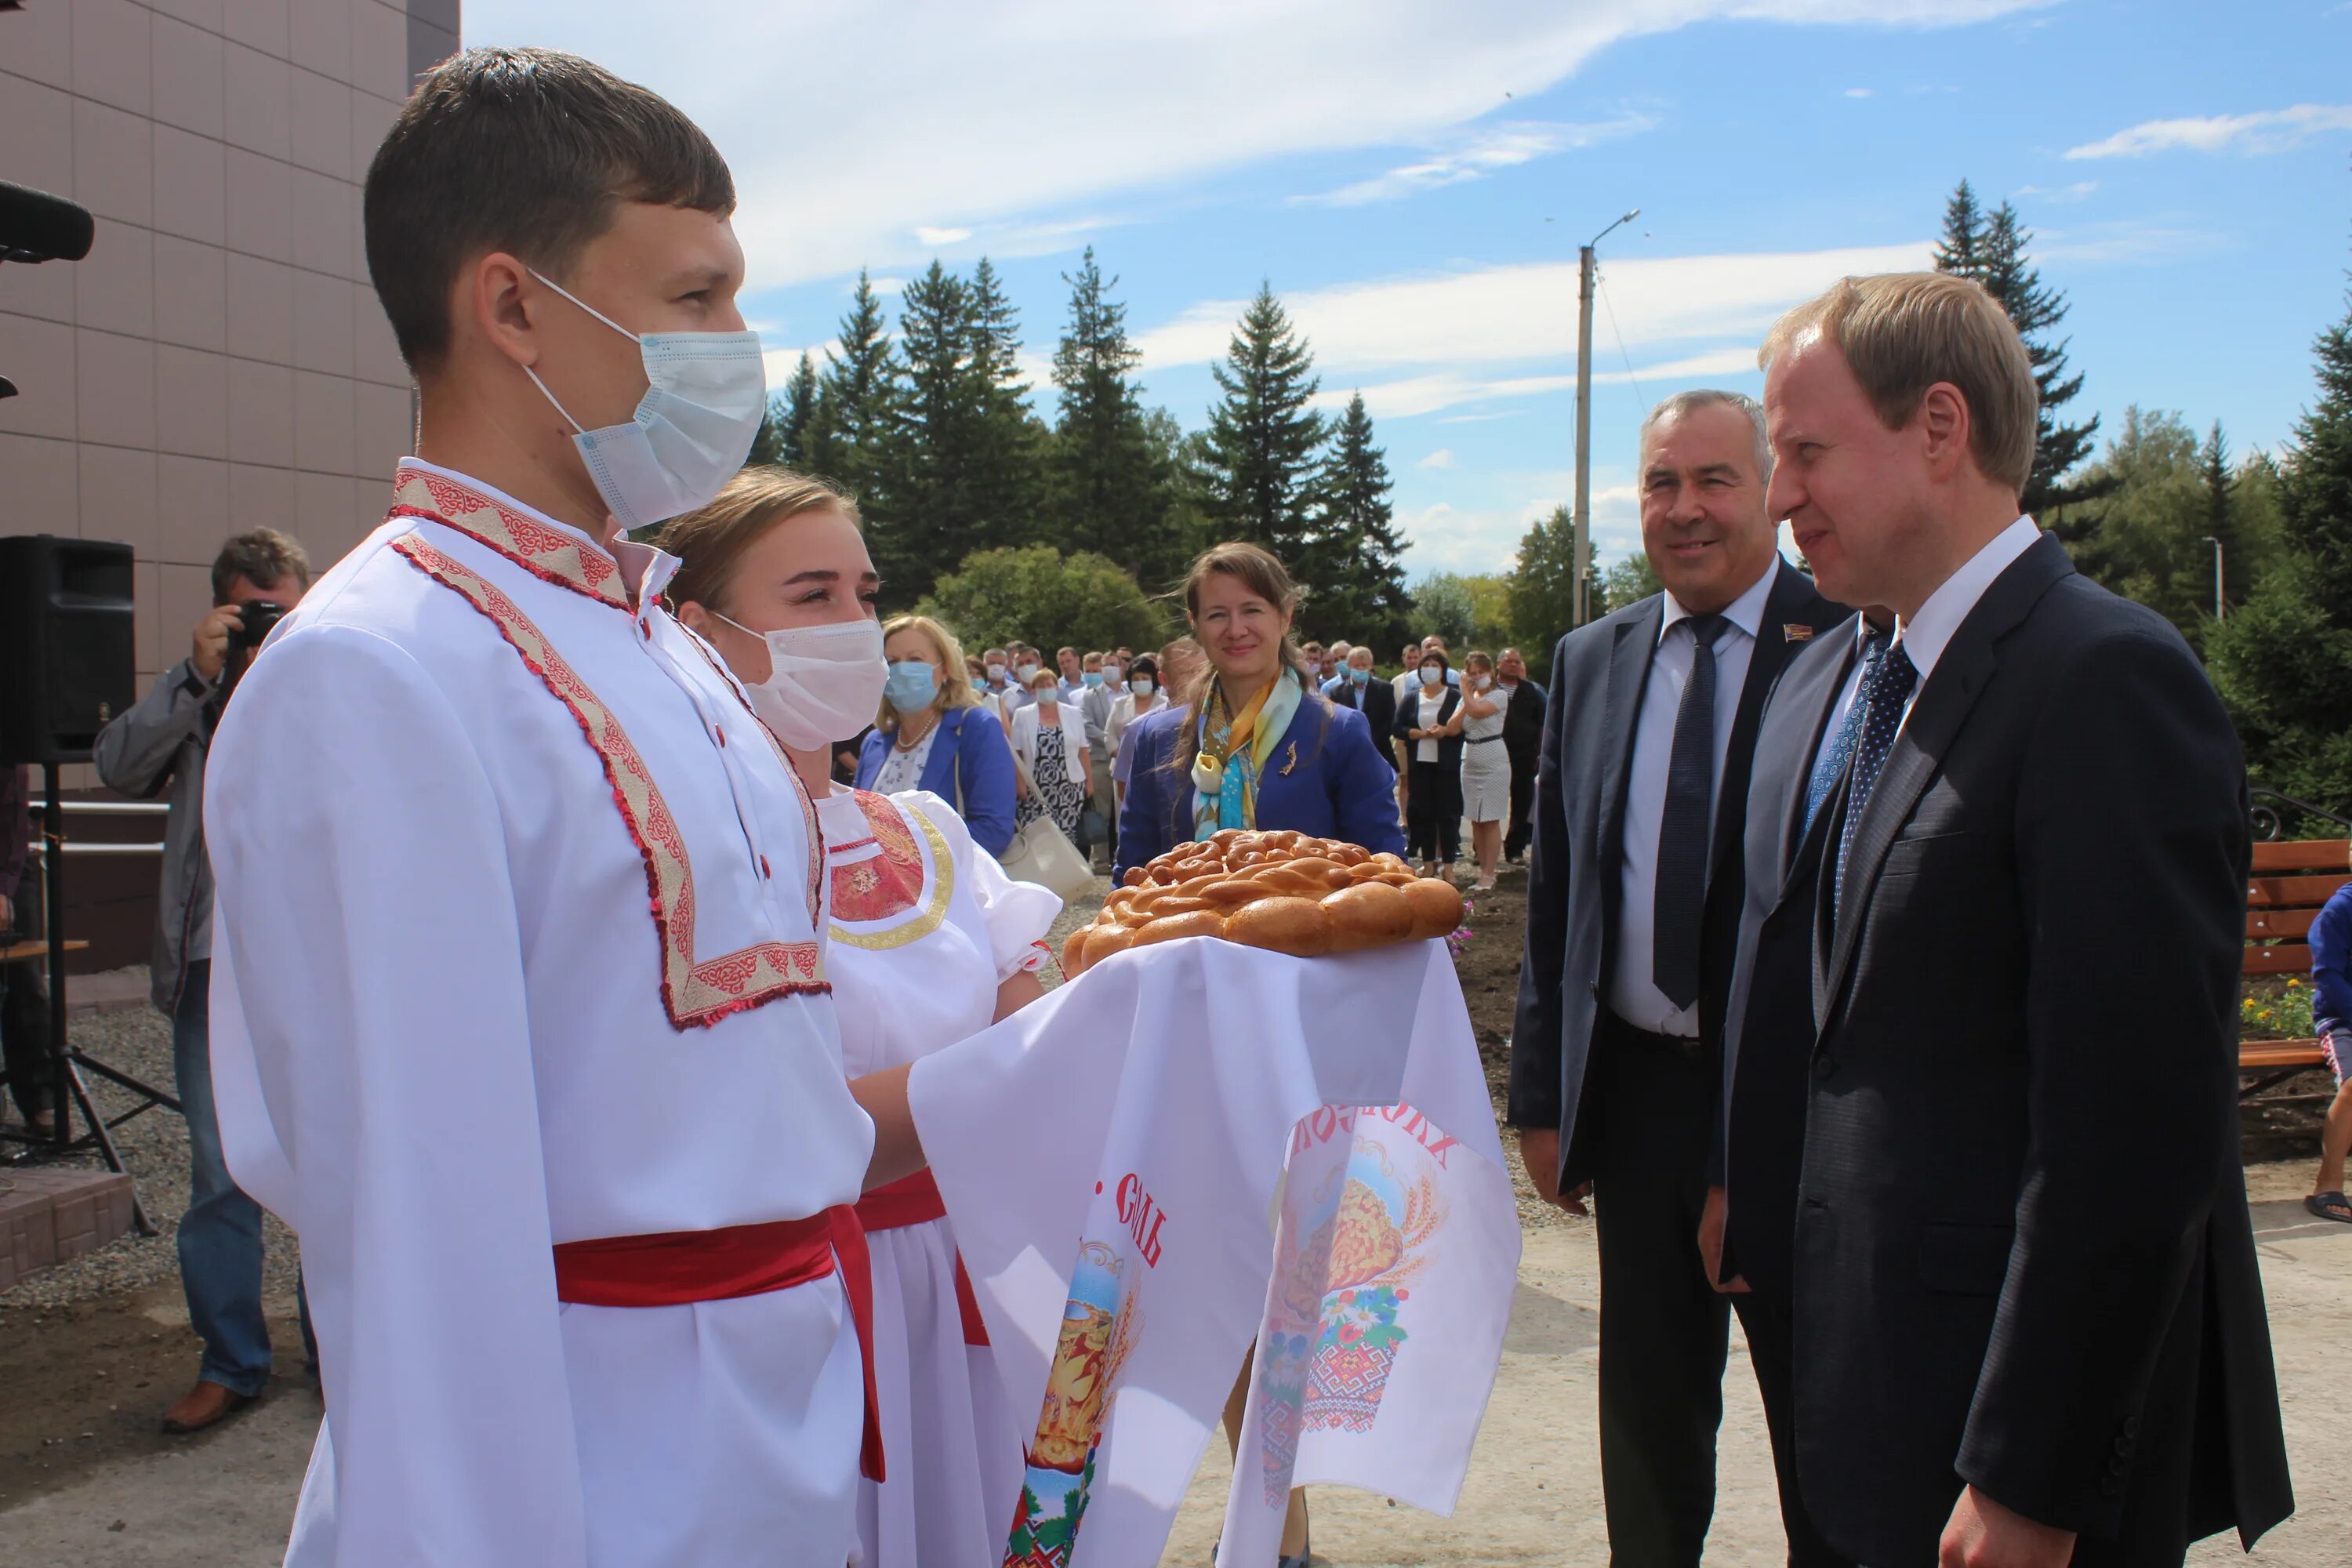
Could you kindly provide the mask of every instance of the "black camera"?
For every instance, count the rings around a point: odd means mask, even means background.
[[[241,625],[231,629],[227,644],[228,651],[257,648],[287,612],[284,606],[270,601],[255,601],[239,605]]]

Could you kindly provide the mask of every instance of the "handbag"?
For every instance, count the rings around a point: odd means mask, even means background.
[[[1008,877],[1048,889],[1067,902],[1100,890],[1098,881],[1090,862],[1068,839],[1049,815],[1041,815],[1019,829],[997,860]],[[1018,752],[1013,756],[1017,772],[1034,794],[1036,788]]]

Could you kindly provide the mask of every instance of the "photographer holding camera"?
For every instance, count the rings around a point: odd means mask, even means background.
[[[212,884],[203,836],[205,764],[214,731],[256,648],[310,584],[310,562],[299,542],[273,530],[258,529],[230,538],[211,567],[214,606],[194,628],[190,656],[165,672],[147,697],[115,718],[97,737],[92,759],[104,784],[124,795],[151,799],[170,789],[156,939],[152,964],[152,1001],[173,1022],[175,1078],[187,1124],[191,1163],[191,1200],[177,1230],[178,1251],[191,1321],[205,1346],[196,1384],[163,1416],[166,1432],[191,1433],[209,1427],[257,1398],[268,1382],[272,1359],[261,1299],[263,1254],[260,1207],[233,1184],[223,1159],[211,1080],[208,1030]]]

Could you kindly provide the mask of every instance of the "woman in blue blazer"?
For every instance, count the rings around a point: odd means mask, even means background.
[[[1280,562],[1256,546],[1235,543],[1217,546],[1196,560],[1182,592],[1194,636],[1207,654],[1209,667],[1177,705],[1138,720],[1135,761],[1120,819],[1114,881],[1171,847],[1230,826],[1290,830],[1358,844],[1373,852],[1402,853],[1405,843],[1396,810],[1394,772],[1360,713],[1334,704],[1299,679],[1291,632],[1297,594]]]
[[[886,795],[919,787],[950,803],[963,818],[974,842],[992,856],[1003,853],[1014,836],[1014,769],[1003,728],[973,691],[959,642],[944,626],[926,616],[899,616],[885,625],[885,658],[890,669],[880,712],[860,752],[855,787]]]

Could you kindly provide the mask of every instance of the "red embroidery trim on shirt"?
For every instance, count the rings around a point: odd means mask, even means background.
[[[695,960],[695,895],[691,866],[682,834],[641,756],[614,714],[560,656],[528,616],[498,588],[413,532],[393,542],[393,548],[428,576],[456,591],[490,621],[522,660],[570,710],[603,764],[616,806],[646,864],[649,901],[662,954],[661,995],[674,1027],[706,1026],[788,994],[829,994],[817,942],[763,942],[698,963]]]
[[[574,535],[521,514],[460,483],[415,468],[401,469],[391,516],[414,516],[440,522],[468,535],[542,579],[626,611],[632,608],[621,587],[617,564],[601,552],[584,547]]]
[[[887,920],[915,907],[922,900],[927,879],[923,862],[909,828],[887,796],[857,790],[853,795],[872,833],[868,841],[878,845],[879,854],[850,864],[835,864],[832,870],[833,919],[837,921],[868,923]],[[835,855],[856,845],[834,846]]]

